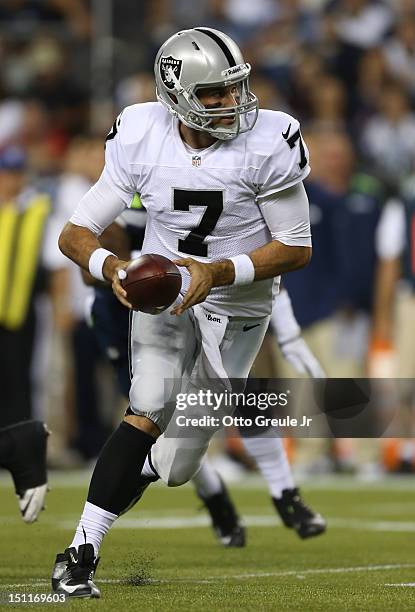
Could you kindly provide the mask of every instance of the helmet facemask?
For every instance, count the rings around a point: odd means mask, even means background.
[[[192,128],[205,131],[217,138],[223,140],[228,140],[234,138],[239,134],[251,130],[257,120],[258,110],[258,101],[255,95],[249,89],[248,75],[240,80],[213,84],[207,86],[197,87],[190,92],[191,108],[182,120],[187,125]],[[211,105],[205,106],[200,102],[199,95],[205,90],[209,90],[217,88],[232,87],[231,94],[234,99],[234,105],[223,107]],[[234,117],[234,123],[225,124],[217,120],[230,117]]]

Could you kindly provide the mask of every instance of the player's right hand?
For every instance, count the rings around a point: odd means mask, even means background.
[[[126,268],[127,268],[130,262],[128,261],[117,260],[117,261],[113,268],[112,275],[112,288],[113,292],[117,298],[123,305],[132,310],[133,308],[131,304],[127,298],[127,293],[121,284],[121,280],[124,280],[127,276]]]
[[[188,289],[184,296],[183,301],[176,305],[169,314],[176,315],[180,315],[188,308],[204,301],[208,295],[213,285],[213,276],[211,270],[212,269],[211,264],[199,262],[191,258],[185,258],[172,261],[179,267],[186,267],[191,276],[191,281]]]

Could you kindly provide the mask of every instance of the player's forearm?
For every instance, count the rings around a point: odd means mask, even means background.
[[[70,277],[70,270],[67,268],[60,268],[50,273],[49,284],[49,294],[52,307],[53,319],[56,326],[61,332],[66,332],[71,328],[74,319],[70,303],[70,288],[71,284]]]
[[[255,281],[276,277],[283,273],[298,269],[307,265],[311,257],[311,247],[288,246],[275,240],[251,252],[249,255],[254,265],[255,271]],[[233,284],[235,277],[235,273],[234,264],[229,260],[211,263],[210,266],[213,277],[213,286],[223,286]]]
[[[274,239],[273,241],[249,253],[249,255],[255,267],[255,281],[272,278],[281,274],[305,267],[310,262],[312,249],[311,247],[293,246],[288,246]]]
[[[130,258],[131,248],[129,238],[126,229],[115,222],[112,222],[99,237],[100,246],[111,251],[120,258],[124,260],[129,260]]]
[[[390,342],[392,339],[394,324],[394,311],[396,287],[400,272],[400,265],[399,261],[396,257],[395,259],[383,260],[378,264],[378,268],[376,274],[374,297],[373,324],[372,335],[373,339]]]
[[[97,237],[87,228],[73,224],[68,222],[63,229],[59,238],[59,247],[63,254],[87,271],[89,270],[89,261],[92,253],[97,249],[102,247]],[[109,256],[105,261],[103,271],[105,277],[109,280],[111,280],[115,267],[119,260],[114,256]]]
[[[104,230],[99,239],[100,247],[104,248],[111,251],[119,258],[125,261],[130,260],[130,246],[126,230],[117,223],[112,223]],[[106,284],[98,280],[82,267],[81,269],[82,279],[87,286],[93,286],[95,287],[106,286]]]

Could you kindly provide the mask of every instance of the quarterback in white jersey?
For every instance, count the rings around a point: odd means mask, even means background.
[[[310,230],[306,214],[292,227],[292,210],[289,218],[281,217],[272,234],[266,220],[272,213],[269,209],[277,205],[277,193],[300,183],[309,173],[305,147],[302,143],[297,120],[284,113],[260,109],[255,129],[227,142],[217,140],[210,146],[201,150],[193,149],[181,139],[178,120],[171,116],[160,103],[146,103],[127,107],[117,120],[117,134],[107,142],[105,169],[102,178],[125,205],[129,207],[133,193],[137,191],[148,214],[143,253],[158,253],[175,260],[187,255],[204,263],[221,260],[252,251],[267,244],[273,239],[292,246],[310,246]],[[271,313],[271,292],[273,277],[242,286],[213,287],[205,301],[205,306],[218,313],[234,316],[264,316]],[[188,288],[189,276],[185,267],[183,290]],[[305,158],[301,165],[301,154]]]
[[[113,290],[122,303],[130,307],[120,281],[129,263],[100,247],[99,235],[131,202],[137,191],[149,215],[142,253],[157,253],[174,260],[184,273],[183,294],[170,312],[166,311],[156,317],[139,312],[133,314],[131,346],[132,378],[129,407],[122,423],[103,448],[93,474],[83,513],[70,548],[57,557],[52,579],[53,589],[71,596],[100,596],[92,578],[101,541],[116,518],[138,501],[151,480],[159,478],[172,487],[186,482],[196,473],[213,434],[234,408],[224,405],[215,415],[215,422],[203,420],[210,410],[209,405],[189,403],[185,411],[186,431],[179,424],[174,410],[175,394],[214,387],[222,392],[232,389],[230,379],[246,379],[267,329],[271,310],[273,278],[306,265],[312,252],[307,198],[302,182],[309,172],[308,155],[296,119],[283,113],[258,110],[258,100],[248,87],[250,69],[235,42],[221,32],[206,28],[196,28],[176,33],[160,48],[154,64],[158,102],[129,107],[118,117],[106,141],[106,166],[99,180],[81,202],[60,236],[60,247],[65,254],[100,280],[112,282]]]

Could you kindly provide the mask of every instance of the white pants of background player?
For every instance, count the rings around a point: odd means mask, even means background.
[[[179,316],[173,316],[167,311],[156,317],[142,313],[134,313],[131,338],[132,383],[130,393],[130,407],[135,414],[146,416],[156,423],[163,433],[151,449],[151,463],[162,480],[169,486],[178,486],[188,481],[198,470],[211,438],[220,427],[223,416],[231,414],[234,409],[229,405],[215,411],[207,405],[188,406],[182,412],[175,409],[175,393],[196,393],[201,388],[223,393],[230,389],[228,378],[246,379],[261,345],[269,322],[269,317],[253,318],[234,318],[215,314],[198,305]],[[178,427],[176,419],[178,415],[191,419],[196,419],[196,423]],[[201,425],[201,418],[205,414],[216,418],[219,424]]]

